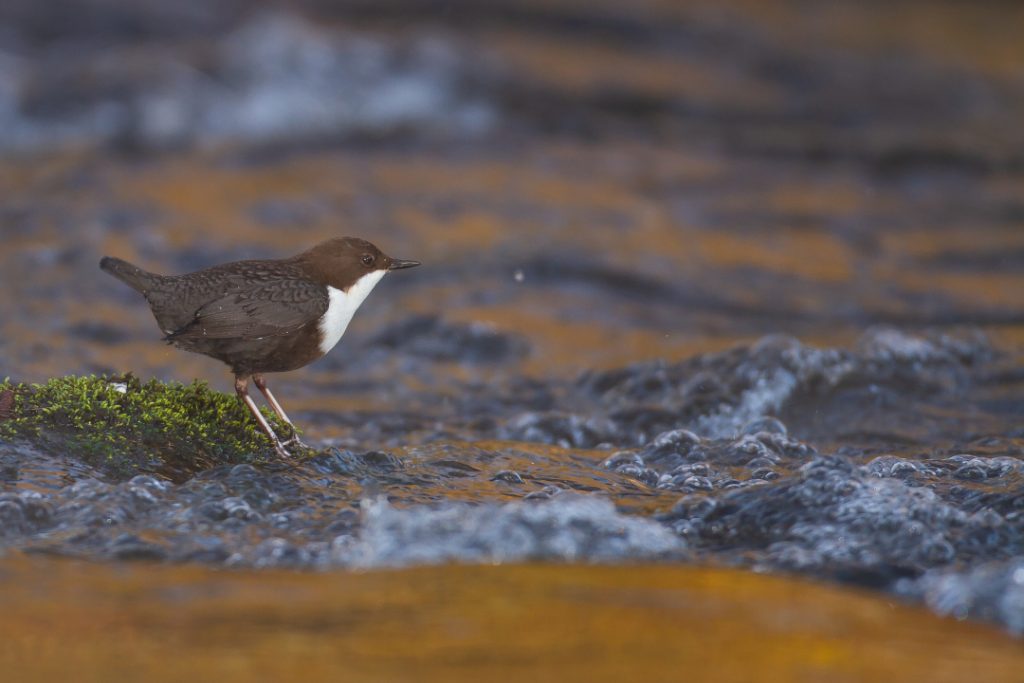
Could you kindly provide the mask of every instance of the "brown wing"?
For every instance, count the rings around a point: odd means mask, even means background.
[[[328,309],[329,298],[325,287],[303,280],[277,280],[271,283],[262,283],[208,302],[198,309],[190,323],[164,337],[168,341],[185,341],[195,339],[253,339],[288,334],[318,320]]]

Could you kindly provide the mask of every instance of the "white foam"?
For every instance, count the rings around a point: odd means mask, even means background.
[[[340,536],[332,544],[332,563],[356,568],[395,567],[456,562],[494,564],[533,561],[600,562],[678,557],[686,553],[686,543],[666,527],[650,519],[623,514],[606,498],[561,492],[548,501],[475,504],[449,503],[432,507],[393,508],[384,497],[363,501],[364,525],[358,536]]]

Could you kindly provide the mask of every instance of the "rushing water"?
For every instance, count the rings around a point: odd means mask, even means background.
[[[183,272],[234,258],[285,256],[334,234],[357,234],[424,266],[381,282],[334,353],[309,368],[275,378],[274,390],[322,453],[303,464],[223,467],[171,481],[151,476],[112,481],[67,453],[40,452],[25,444],[0,444],[0,548],[105,560],[144,559],[239,568],[376,568],[522,561],[699,563],[795,573],[885,591],[959,617],[977,617],[1024,634],[1024,144],[1018,123],[1024,110],[1019,48],[982,9],[967,23],[952,6],[937,10],[915,29],[882,7],[807,18],[801,8],[676,9],[652,3],[647,14],[609,5],[587,16],[570,7],[502,3],[492,18],[459,3],[444,20],[405,6],[392,18],[360,5],[346,25],[276,14],[177,15],[134,38],[101,49],[65,25],[40,33],[30,6],[16,3],[23,31],[11,33],[0,89],[1,146],[21,155],[0,163],[1,374],[32,381],[68,373],[117,372],[230,386],[223,366],[164,346],[142,299],[97,270],[100,255],[114,254],[163,272]],[[898,51],[873,22],[903,25]],[[77,60],[55,61],[54,42],[77,49]],[[1005,50],[981,50],[976,31]]]

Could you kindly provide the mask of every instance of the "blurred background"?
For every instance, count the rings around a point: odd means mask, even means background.
[[[492,2],[156,2],[7,0],[0,8],[1,266],[5,275],[0,348],[12,374],[33,380],[62,372],[117,369],[127,350],[158,376],[188,378],[216,365],[159,351],[144,307],[96,271],[98,256],[113,253],[160,272],[182,272],[234,258],[283,256],[335,234],[357,234],[429,266],[402,283],[387,281],[352,331],[358,336],[391,321],[387,308],[436,316],[451,324],[485,323],[518,339],[507,350],[534,372],[612,366],[639,359],[680,358],[781,331],[820,343],[847,343],[868,325],[939,326],[971,324],[1019,343],[1022,318],[1024,93],[1019,25],[1024,9],[1001,3],[638,2],[630,3],[513,0]]]
[[[132,372],[144,379],[203,380],[230,392],[230,376],[219,362],[166,347],[141,297],[97,269],[101,255],[115,255],[161,273],[180,273],[235,259],[289,256],[333,235],[358,235],[424,266],[382,281],[334,352],[306,369],[275,378],[274,390],[313,443],[334,449],[297,473],[219,469],[161,484],[118,482],[66,455],[0,447],[4,491],[43,496],[53,515],[10,532],[4,547],[94,559],[146,559],[240,568],[378,567],[526,559],[641,562],[672,548],[684,562],[783,572],[884,592],[890,602],[855,608],[843,593],[834,612],[792,602],[807,586],[764,588],[777,622],[748,624],[756,587],[728,613],[697,602],[695,620],[726,613],[718,654],[800,623],[837,636],[821,653],[878,636],[881,655],[828,659],[851,680],[878,680],[858,669],[906,656],[913,672],[1014,681],[1021,653],[975,624],[887,621],[893,597],[1024,633],[1024,244],[1024,4],[999,1],[830,2],[737,0],[378,0],[273,2],[258,0],[2,0],[0,12],[0,376],[35,382],[67,374]],[[593,535],[551,550],[549,523],[518,520],[535,504]],[[578,650],[592,653],[632,632],[647,645],[655,629],[645,611],[634,629],[599,631]],[[376,604],[395,594],[403,575],[371,574],[365,597],[372,631]],[[534,613],[550,614],[546,581],[529,574],[515,592]],[[596,568],[599,596],[637,597],[622,575]],[[527,553],[482,521],[503,517],[537,545]],[[550,612],[552,628],[575,633],[580,615],[564,605]],[[436,528],[402,509],[422,503],[451,516]],[[783,634],[782,651],[804,672],[806,642]],[[583,512],[563,492],[583,492],[616,505]],[[401,609],[422,610],[426,633],[441,610],[420,595]],[[378,492],[394,505],[373,517],[359,502]],[[52,568],[26,570],[62,586],[74,580]],[[176,607],[205,610],[199,588]],[[140,583],[183,580],[180,575],[134,575]],[[257,578],[251,603],[271,611]],[[618,545],[623,528],[638,529],[634,544]],[[416,662],[442,662],[428,646]],[[689,604],[655,597],[643,605]],[[486,646],[476,662],[497,662]]]

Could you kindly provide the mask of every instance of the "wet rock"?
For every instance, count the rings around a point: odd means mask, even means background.
[[[638,453],[621,451],[614,454],[602,463],[605,468],[624,476],[630,477],[652,487],[658,485],[659,479],[659,472],[652,468],[645,467],[643,458]]]
[[[990,457],[959,454],[943,458],[931,458],[915,460],[889,455],[876,457],[866,464],[866,470],[874,476],[906,479],[918,485],[927,484],[945,497],[956,496],[960,504],[966,505],[968,500],[988,496],[985,488],[974,487],[966,489],[959,486],[957,480],[989,484],[994,488],[1012,488],[1015,483],[1024,484],[1024,461],[1017,458],[1004,456]]]
[[[653,427],[685,429],[702,436],[721,438],[747,433],[776,450],[789,448],[784,440],[795,424],[800,432],[817,434],[825,425],[834,431],[844,424],[849,428],[850,416],[843,408],[851,402],[864,403],[871,394],[880,411],[884,408],[877,396],[895,404],[930,397],[951,396],[965,384],[971,366],[991,357],[991,349],[984,337],[970,334],[959,337],[950,335],[914,336],[879,327],[864,334],[854,351],[812,348],[788,336],[767,336],[755,344],[674,364],[653,362],[600,373],[588,372],[579,377],[567,399],[571,403],[596,405],[611,420],[620,445],[649,439]],[[894,411],[888,411],[888,421],[894,420]],[[870,412],[863,420],[876,417]]]
[[[605,460],[604,467],[635,478],[663,490],[672,490],[685,493],[742,487],[777,478],[781,475],[774,468],[781,463],[793,468],[803,464],[814,451],[810,446],[775,432],[758,431],[755,436],[745,435],[735,439],[702,439],[688,430],[673,430],[659,435],[638,452],[622,451]]]
[[[52,516],[52,511],[46,499],[40,493],[29,491],[23,491],[18,493],[0,493],[0,537],[6,537],[15,538],[21,535],[32,534],[49,526]]]
[[[640,455],[631,451],[620,451],[615,453],[603,462],[602,466],[608,469],[615,470],[621,467],[628,467],[632,466],[639,467],[643,467],[644,461]]]
[[[218,502],[223,513],[220,517],[221,520],[231,518],[247,521],[259,520],[262,516],[257,512],[253,510],[249,503],[244,498],[230,497]]]
[[[658,362],[605,373],[587,373],[575,385],[579,391],[594,396],[600,404],[616,411],[621,415],[632,404],[641,401],[646,405],[655,403],[673,416],[675,426],[688,428],[698,434],[719,437],[735,435],[750,423],[778,411],[798,388],[834,384],[853,367],[847,355],[830,350],[819,350],[804,346],[794,339],[781,337],[768,337],[749,349],[740,348],[671,365]],[[643,425],[620,419],[617,428],[624,433],[644,433]],[[773,430],[778,426],[765,422]]]
[[[110,545],[108,552],[111,558],[119,560],[139,560],[158,561],[166,559],[167,555],[166,550],[157,544],[144,540],[137,536],[130,534],[125,534],[115,539]]]
[[[781,421],[776,418],[766,416],[762,416],[749,422],[742,427],[741,434],[745,435],[756,436],[762,434],[770,434],[784,437],[787,436],[788,431],[785,425]]]
[[[550,485],[539,490],[531,492],[522,497],[524,501],[546,501],[563,494],[564,490],[558,486]]]
[[[357,453],[347,450],[333,448],[329,451],[318,455],[309,462],[320,472],[346,475],[356,477],[378,476],[399,470],[404,466],[401,459],[389,453],[378,451],[371,451],[364,453]]]
[[[150,507],[158,505],[172,487],[168,482],[149,475],[139,475],[131,479],[124,488],[139,505]]]
[[[496,473],[491,479],[493,481],[497,481],[519,485],[524,484],[524,480],[520,474],[511,470],[503,470]]]
[[[217,565],[224,564],[229,559],[230,555],[225,542],[216,536],[198,536],[193,538],[191,547],[180,555],[177,559],[181,561]]]
[[[569,415],[528,413],[519,416],[499,430],[500,437],[506,439],[555,444],[563,447],[592,448],[601,443],[608,440],[614,429],[609,421],[582,417],[578,415]]]
[[[644,447],[639,454],[643,462],[659,466],[663,468],[668,468],[692,461],[705,459],[706,455],[701,447],[702,441],[698,436],[689,430],[677,429],[661,433]]]
[[[436,460],[429,463],[429,466],[443,471],[445,477],[461,477],[472,476],[480,472],[479,469],[465,462],[458,460],[447,459],[443,460]]]
[[[949,456],[948,461],[957,468],[953,472],[953,476],[958,478],[980,480],[1006,477],[1007,475],[1024,472],[1024,461],[1015,458],[1005,457],[978,457],[967,454]]]
[[[970,513],[947,502],[928,487],[909,487],[897,481],[869,476],[877,467],[860,469],[840,457],[817,458],[801,468],[797,477],[733,492],[718,499],[714,508],[693,508],[684,503],[672,516],[685,519],[698,530],[705,542],[718,547],[743,548],[756,553],[758,564],[819,573],[838,573],[891,568],[894,577],[901,572],[918,573],[950,563],[955,557],[1007,555],[1024,550],[1024,536],[998,515]]]
[[[250,551],[229,558],[227,565],[232,566],[250,566],[258,568],[291,568],[310,567],[315,561],[315,553],[313,549],[294,544],[283,538],[271,538],[262,542]]]
[[[355,534],[361,522],[358,512],[353,509],[346,509],[338,512],[324,530],[332,536],[349,535]]]
[[[874,476],[896,478],[909,478],[913,477],[923,470],[923,466],[913,461],[890,455],[875,457],[866,466],[867,471]]]
[[[609,413],[608,418],[614,431],[608,437],[620,443],[643,443],[653,436],[671,428],[679,423],[679,416],[672,411],[657,406],[641,405],[641,406],[618,409]]]

